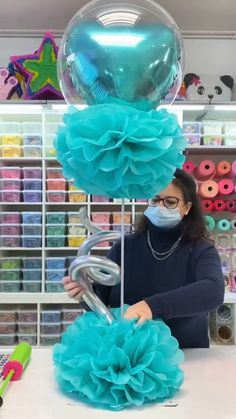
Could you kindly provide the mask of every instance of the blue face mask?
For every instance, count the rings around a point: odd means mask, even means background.
[[[181,221],[181,217],[178,208],[173,209],[169,209],[163,206],[155,206],[157,207],[148,206],[148,208],[144,211],[144,215],[150,220],[152,224],[158,227],[165,227],[170,228],[175,226]]]

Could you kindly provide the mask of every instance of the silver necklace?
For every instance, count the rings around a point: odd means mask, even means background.
[[[160,253],[154,250],[151,244],[150,235],[149,229],[147,232],[147,242],[152,254],[154,258],[161,261],[166,259],[172,254],[179,244],[183,236],[183,234],[182,234],[168,251]]]

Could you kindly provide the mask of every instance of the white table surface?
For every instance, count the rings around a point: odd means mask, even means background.
[[[52,352],[50,348],[39,348],[33,349],[31,360],[20,381],[10,383],[5,393],[3,405],[0,409],[0,419],[109,419],[144,419],[236,419],[236,347],[213,347],[209,349],[185,350],[186,361],[181,365],[185,372],[185,379],[183,387],[173,400],[171,406],[154,404],[140,408],[127,409],[119,412],[115,412],[97,409],[76,402],[61,394],[54,379],[52,359]]]

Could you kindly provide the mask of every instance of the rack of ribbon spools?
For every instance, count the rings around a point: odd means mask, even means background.
[[[198,194],[200,198],[206,224],[209,233],[214,240],[220,256],[222,265],[222,270],[224,275],[226,288],[230,291],[236,292],[236,191],[235,187],[236,171],[236,160],[232,162],[226,160],[222,160],[216,163],[210,159],[201,161],[197,164],[191,161],[186,161],[183,166],[183,169],[194,177],[198,188]]]
[[[217,216],[213,217],[209,215],[205,215],[208,230],[211,231],[216,230],[224,232],[231,230],[236,231],[236,197],[234,197],[235,192],[236,160],[232,162],[225,160],[220,161],[217,163],[211,160],[202,160],[197,166],[191,161],[186,161],[183,166],[183,169],[190,174],[194,176],[198,186],[198,194],[201,200],[202,211],[207,214],[214,212]],[[228,212],[230,216],[226,216],[225,212]],[[220,213],[224,213],[222,217]]]

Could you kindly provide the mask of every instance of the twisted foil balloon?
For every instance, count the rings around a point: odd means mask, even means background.
[[[69,274],[73,281],[75,281],[85,290],[82,297],[85,302],[90,308],[94,312],[99,315],[105,315],[108,322],[112,323],[113,317],[110,311],[95,293],[92,286],[92,281],[105,285],[112,286],[118,284],[120,281],[120,267],[114,262],[105,257],[88,255],[88,254],[92,247],[106,240],[114,241],[121,237],[121,233],[114,231],[105,231],[101,229],[89,220],[85,206],[79,210],[81,221],[85,228],[90,231],[91,235],[81,246],[78,252],[78,257],[70,264]]]

